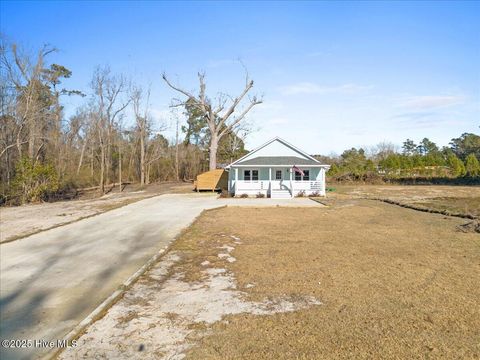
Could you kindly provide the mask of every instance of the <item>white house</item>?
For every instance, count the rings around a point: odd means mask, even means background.
[[[238,196],[245,194],[252,196],[260,193],[273,198],[288,198],[296,196],[301,192],[308,195],[316,193],[325,197],[325,174],[331,166],[322,164],[316,159],[282,139],[276,137],[226,167],[228,174],[228,191],[233,195]]]

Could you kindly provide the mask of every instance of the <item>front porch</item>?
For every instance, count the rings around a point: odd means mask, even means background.
[[[301,193],[307,196],[314,194],[325,196],[325,169],[321,167],[314,167],[302,168],[303,175],[293,170],[291,165],[287,167],[261,167],[255,168],[233,167],[229,171],[234,173],[229,175],[228,191],[235,196],[240,196],[244,194],[252,197],[262,193],[265,197],[278,198],[291,198],[297,196]]]

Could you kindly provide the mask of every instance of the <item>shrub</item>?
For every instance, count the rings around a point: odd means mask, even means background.
[[[306,194],[304,190],[301,190],[301,192],[300,190],[296,196],[297,197],[305,197]]]
[[[260,192],[256,194],[256,198],[264,198],[265,196],[265,194]]]
[[[244,193],[239,196],[241,198],[248,198],[249,197],[248,194]]]
[[[465,164],[465,166],[466,172],[468,176],[475,177],[480,175],[480,164],[478,160],[475,155],[472,153],[466,157]]]
[[[319,191],[316,191],[312,193],[308,196],[311,197],[319,197],[321,196]]]
[[[220,198],[227,198],[232,197],[232,194],[227,191],[223,190],[220,193]]]
[[[56,192],[59,188],[59,184],[56,172],[52,164],[42,164],[38,162],[34,162],[28,158],[22,158],[17,164],[15,177],[12,184],[13,195],[19,197],[21,203],[41,201],[46,199],[48,195]]]
[[[464,165],[462,161],[454,154],[450,154],[447,159],[448,166],[453,176],[456,177],[464,176],[466,172],[465,166]]]

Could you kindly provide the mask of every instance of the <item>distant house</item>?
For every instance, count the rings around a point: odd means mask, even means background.
[[[322,164],[316,159],[282,139],[276,137],[226,167],[228,174],[228,192],[236,196],[246,194],[252,196],[260,193],[273,198],[292,198],[302,192],[306,195],[315,193],[325,196],[325,174],[331,166]]]

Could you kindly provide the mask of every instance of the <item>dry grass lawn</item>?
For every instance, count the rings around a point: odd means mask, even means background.
[[[205,336],[196,337],[196,344],[187,354],[190,359],[327,359],[350,358],[362,359],[383,358],[398,359],[423,358],[480,359],[480,235],[457,232],[456,227],[465,220],[420,212],[370,200],[352,199],[343,201],[329,208],[298,209],[292,208],[227,208],[207,212],[173,245],[174,250],[183,254],[183,261],[176,270],[184,272],[187,280],[196,281],[201,271],[201,263],[208,259],[215,267],[221,234],[234,234],[243,240],[233,252],[237,262],[217,265],[231,271],[237,279],[238,287],[245,290],[250,301],[280,296],[313,296],[324,304],[293,312],[262,316],[246,314],[232,315],[225,321],[215,323]]]
[[[480,187],[470,186],[460,186],[422,185],[412,186],[390,185],[334,185],[335,191],[329,195],[333,199],[344,196],[350,197],[369,198],[377,198],[393,200],[404,204],[417,206],[439,211],[448,211],[451,213],[470,215],[480,217]]]

